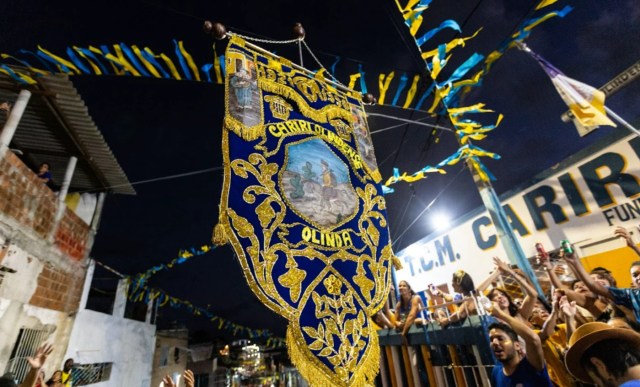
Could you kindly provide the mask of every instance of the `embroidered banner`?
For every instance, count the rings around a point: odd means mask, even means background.
[[[392,253],[379,175],[360,94],[342,92],[319,77],[295,67],[290,62],[256,49],[237,37],[232,37],[226,52],[226,111],[223,134],[224,182],[220,208],[220,222],[214,230],[214,243],[230,242],[238,256],[249,286],[264,304],[288,320],[287,343],[290,356],[302,375],[313,385],[359,386],[372,382],[379,369],[379,349],[377,335],[370,318],[383,304],[391,279],[391,262],[397,262]]]

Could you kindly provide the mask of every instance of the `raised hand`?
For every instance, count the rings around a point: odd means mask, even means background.
[[[185,387],[194,387],[195,385],[195,378],[193,372],[190,370],[185,370],[185,372],[183,374],[184,379],[185,383]]]
[[[614,235],[617,237],[624,239],[627,245],[627,246],[631,247],[635,246],[635,245],[630,235],[625,228],[618,226],[614,231]]]
[[[575,316],[577,312],[576,302],[574,301],[569,302],[567,296],[562,296],[559,301],[559,305],[560,309],[564,315],[568,318],[575,317]]]
[[[499,258],[494,256],[493,259],[494,263],[500,272],[504,274],[513,274],[513,270],[503,261]]]
[[[27,359],[32,369],[38,369],[42,368],[48,356],[52,353],[53,349],[53,345],[45,343],[38,347],[33,357],[28,357]]]
[[[166,374],[162,380],[163,385],[164,383],[164,387],[176,387],[175,382],[174,384],[172,377]]]

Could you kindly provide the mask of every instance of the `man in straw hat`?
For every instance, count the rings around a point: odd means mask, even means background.
[[[640,386],[640,335],[629,329],[614,328],[604,323],[598,322],[582,324],[572,335],[569,341],[569,348],[565,357],[565,363],[567,368],[572,375],[583,382],[592,383],[602,387],[636,387]]]

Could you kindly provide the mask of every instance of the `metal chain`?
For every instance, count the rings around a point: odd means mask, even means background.
[[[302,40],[302,42],[312,57],[321,68],[331,77],[334,82],[343,87],[348,90],[348,87],[343,84],[328,71],[322,64],[311,50],[304,40]]]
[[[449,369],[456,368],[492,368],[496,366],[494,365],[460,365],[450,364],[446,366],[443,366]]]
[[[232,36],[237,36],[246,40],[264,43],[279,44],[286,44],[295,43],[299,41],[299,39],[294,39],[282,41],[263,39],[259,38],[255,38],[243,35],[237,33],[227,32],[227,35]]]

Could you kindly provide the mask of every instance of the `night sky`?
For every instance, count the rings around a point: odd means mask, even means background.
[[[82,76],[71,77],[88,107],[90,113],[132,183],[162,178],[166,179],[135,185],[137,196],[108,195],[92,257],[130,275],[175,258],[179,249],[209,244],[216,218],[222,180],[221,165],[221,130],[224,108],[223,86],[201,82],[110,76]],[[65,2],[4,0],[0,4],[0,52],[16,54],[19,49],[35,50],[39,46],[60,54],[69,46],[109,45],[121,42],[172,54],[174,39],[182,40],[197,64],[211,62],[213,38],[202,33],[203,20],[221,21],[232,31],[251,36],[281,40],[291,39],[293,23],[301,22],[307,30],[306,42],[327,68],[340,56],[335,75],[344,84],[362,63],[370,90],[377,95],[377,75],[391,70],[412,75],[425,69],[417,59],[418,53],[391,0],[347,1],[244,1],[224,2],[147,0],[99,3],[72,1]],[[500,126],[477,146],[501,154],[502,160],[484,162],[497,178],[493,185],[499,194],[525,183],[539,173],[614,131],[606,126],[581,139],[572,124],[561,123],[560,116],[567,109],[539,65],[525,53],[512,49],[495,64],[481,87],[468,95],[467,104],[482,102],[506,117]],[[585,1],[560,1],[550,8],[575,7],[564,19],[554,18],[535,28],[526,44],[572,78],[598,87],[640,59],[640,9],[635,0]],[[203,307],[210,304],[212,312],[233,322],[255,328],[267,328],[282,336],[285,322],[262,305],[249,290],[230,246],[225,246],[153,277],[151,284]],[[386,196],[391,233],[396,252],[431,232],[428,215],[445,211],[453,220],[482,204],[468,171],[448,166],[446,175],[435,175],[414,184],[396,183],[394,193]],[[483,31],[465,47],[455,51],[445,71],[452,71],[475,51],[485,55],[494,50],[529,12],[535,2],[499,0],[434,1],[424,13],[424,26],[436,26],[446,19],[456,19],[463,28],[462,34],[446,31],[436,36],[431,47],[456,37],[467,37],[483,25]],[[414,125],[402,125],[372,136],[383,178],[391,175],[393,167],[412,173],[427,165],[434,165],[458,149],[453,135]],[[628,120],[637,123],[640,100],[640,82],[636,82],[609,98],[606,105]],[[187,312],[165,308],[160,311],[158,326],[163,329],[176,320],[192,329],[217,334],[215,327],[204,319],[190,316]],[[366,111],[447,125],[447,119],[427,118],[425,113],[388,106],[373,106]],[[297,46],[264,44],[267,48],[298,63]],[[372,131],[400,124],[389,119],[372,118],[368,121]],[[436,197],[432,207],[409,228],[418,215]],[[318,68],[307,54],[303,64],[312,69]],[[222,55],[226,41],[216,42],[217,53]],[[115,286],[104,278],[103,287]],[[482,118],[488,125],[495,118]]]

